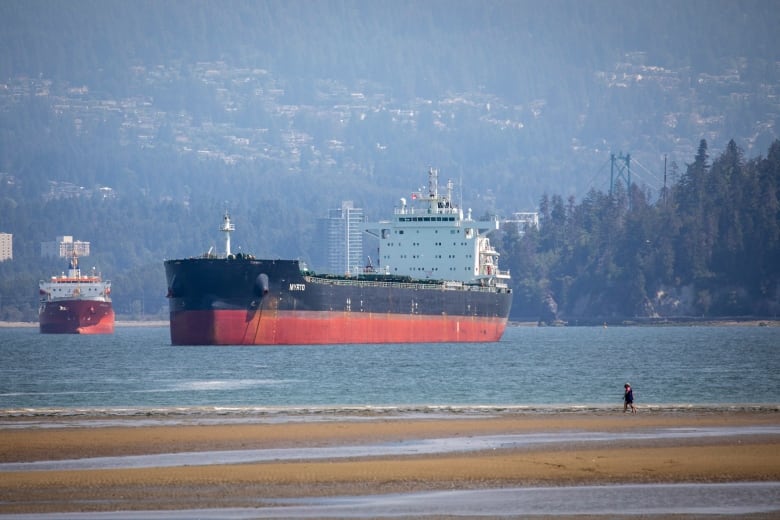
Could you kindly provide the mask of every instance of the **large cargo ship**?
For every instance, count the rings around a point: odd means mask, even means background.
[[[112,307],[111,290],[111,282],[102,280],[100,274],[94,272],[90,275],[82,275],[78,263],[78,257],[74,254],[70,260],[67,275],[54,276],[48,281],[40,280],[39,287],[40,300],[39,311],[39,327],[41,333],[60,334],[112,334],[114,330],[115,315]]]
[[[439,193],[437,170],[430,169],[427,189],[413,193],[410,202],[402,198],[391,220],[365,224],[364,231],[375,237],[379,245],[378,263],[341,275],[316,274],[297,260],[258,259],[246,253],[231,253],[230,234],[236,229],[227,212],[220,229],[225,235],[225,254],[207,253],[199,257],[164,261],[169,297],[171,343],[175,345],[249,345],[444,342],[492,342],[500,339],[506,327],[512,299],[508,272],[498,269],[498,254],[484,234],[497,226],[497,222],[475,221],[452,202],[452,182],[448,182],[446,195]]]

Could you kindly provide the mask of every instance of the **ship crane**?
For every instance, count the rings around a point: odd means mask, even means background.
[[[223,222],[220,228],[220,231],[225,233],[225,254],[228,258],[231,254],[231,250],[230,233],[235,230],[235,225],[232,223],[228,212],[226,211],[223,218]]]

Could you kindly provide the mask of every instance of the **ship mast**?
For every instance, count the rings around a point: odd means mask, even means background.
[[[225,233],[225,253],[226,257],[230,256],[231,252],[230,233],[234,231],[235,227],[231,220],[228,212],[226,211],[223,218],[223,222],[220,228],[220,231]]]
[[[80,278],[80,269],[78,265],[78,258],[76,253],[74,249],[71,259],[69,263],[68,278]]]
[[[432,200],[438,198],[438,170],[433,168],[429,168],[428,177],[428,182],[429,196]]]

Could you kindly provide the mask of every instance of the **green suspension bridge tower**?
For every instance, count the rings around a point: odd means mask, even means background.
[[[610,191],[610,197],[614,194],[615,181],[622,179],[625,183],[628,192],[630,195],[631,183],[631,158],[630,154],[623,155],[622,152],[616,157],[614,153],[611,156],[611,168]]]

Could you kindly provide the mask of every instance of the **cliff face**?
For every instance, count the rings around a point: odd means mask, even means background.
[[[570,309],[561,310],[551,294],[547,295],[542,305],[543,311],[539,321],[546,323],[560,321],[582,323],[599,323],[606,320],[641,318],[653,319],[699,317],[715,318],[741,316],[749,316],[773,318],[780,315],[780,284],[776,284],[767,294],[757,298],[752,297],[746,288],[738,286],[706,287],[697,287],[691,284],[679,287],[663,287],[654,295],[623,306],[619,305],[604,292],[592,292],[577,299]]]

